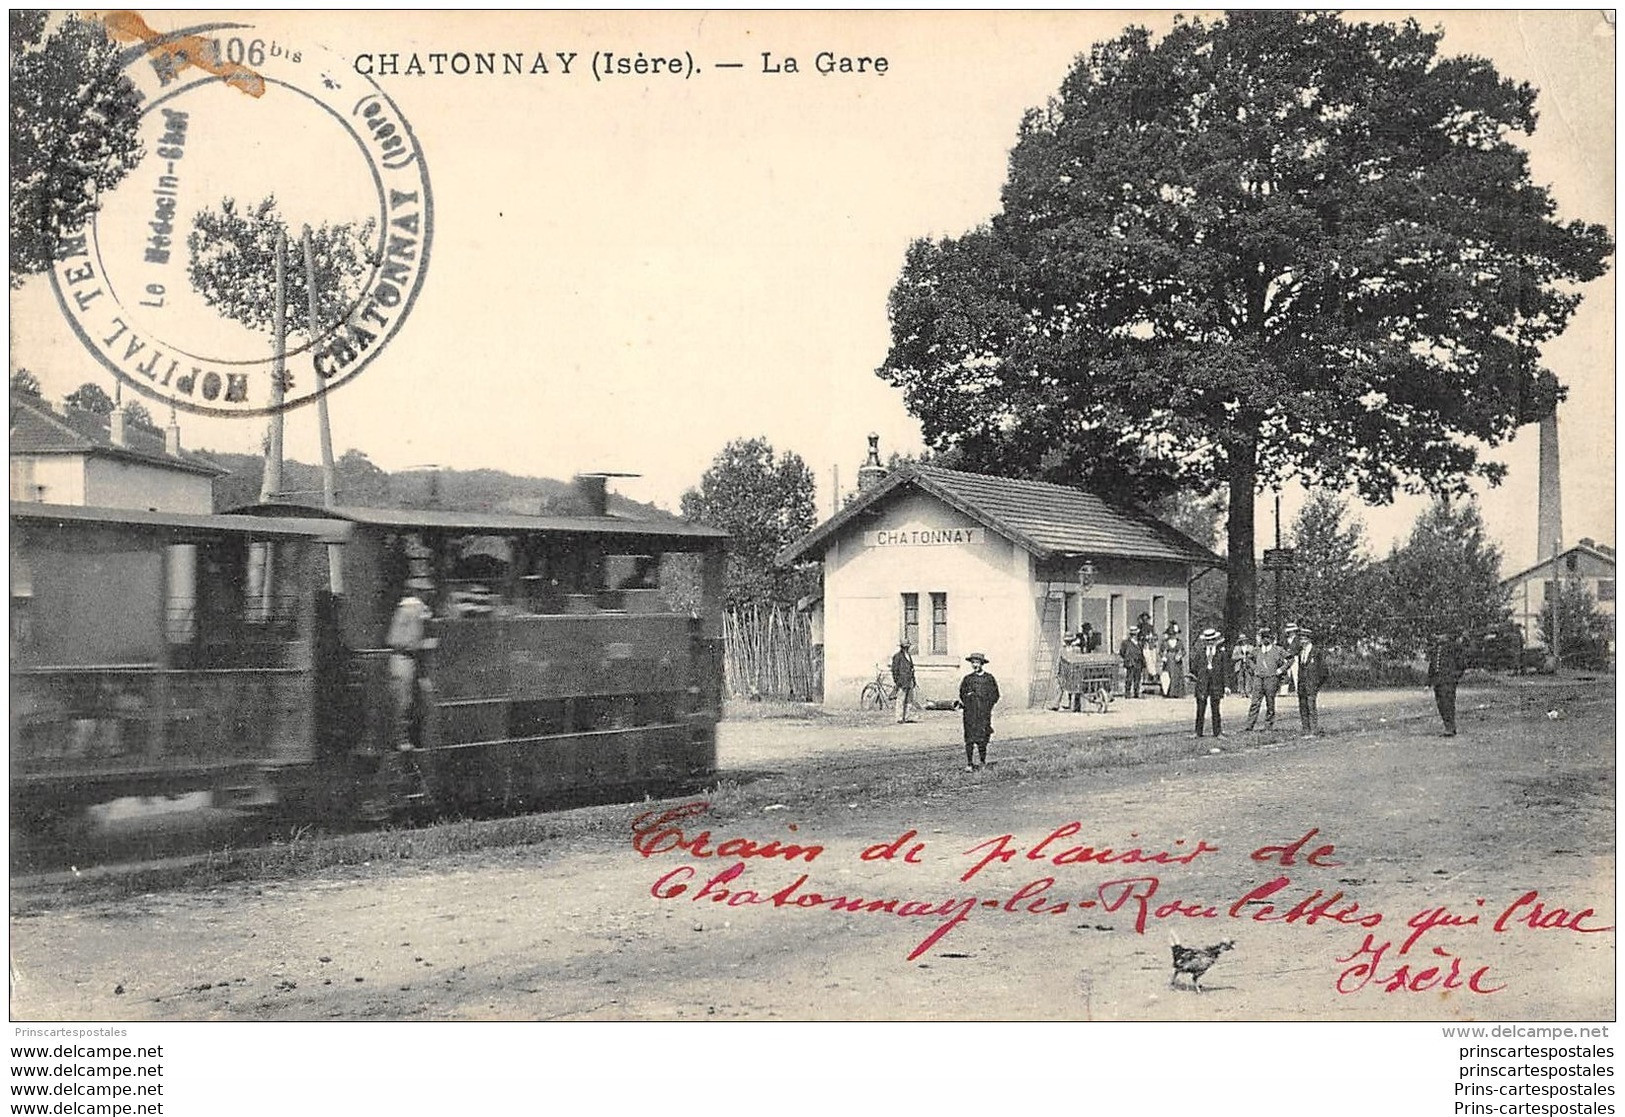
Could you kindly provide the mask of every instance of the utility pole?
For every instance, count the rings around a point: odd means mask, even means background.
[[[276,499],[282,487],[283,433],[284,418],[281,408],[284,398],[286,355],[286,270],[287,244],[285,234],[279,230],[277,237],[274,274],[275,279],[273,316],[274,356],[270,393],[271,418],[269,425],[260,497],[260,503],[268,503]],[[249,565],[249,597],[263,617],[271,614],[274,573],[272,566],[273,547],[266,542],[252,547]]]
[[[316,394],[322,465],[323,507],[330,509],[336,505],[335,470],[326,391],[324,385],[314,382],[313,387]],[[312,363],[312,376],[319,380],[320,374],[315,361],[317,339],[319,334],[318,292],[311,229],[305,224],[302,234],[308,301],[308,333]],[[342,547],[337,544],[328,544],[329,590],[335,595],[343,593],[342,562]]]
[[[1551,650],[1555,667],[1561,670],[1561,636],[1562,624],[1560,615],[1563,587],[1560,563],[1560,539],[1554,535],[1552,543],[1552,593],[1549,603],[1551,614]]]
[[[1277,640],[1282,639],[1282,571],[1278,564],[1274,571],[1274,597],[1273,622],[1274,630]],[[1281,497],[1278,489],[1274,498],[1274,531],[1275,549],[1279,552],[1282,548],[1281,521]]]

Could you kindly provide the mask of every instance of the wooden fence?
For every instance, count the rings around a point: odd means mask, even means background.
[[[813,645],[808,616],[786,606],[745,605],[728,611],[724,618],[726,681],[729,696],[747,698],[780,698],[801,701],[818,701],[822,695],[822,649]]]

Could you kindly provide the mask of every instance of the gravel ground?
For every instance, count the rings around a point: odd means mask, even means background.
[[[1462,735],[1442,739],[1426,692],[1327,695],[1322,739],[1300,740],[1286,705],[1278,732],[1241,735],[1233,700],[1222,752],[1189,740],[1188,701],[1121,702],[1107,715],[1018,712],[998,719],[990,769],[962,774],[954,714],[928,713],[917,726],[862,719],[743,719],[723,725],[724,780],[707,811],[634,836],[634,819],[674,803],[615,807],[620,824],[551,842],[433,860],[341,867],[313,876],[52,907],[13,903],[12,1019],[1082,1019],[1593,1020],[1614,1018],[1614,695],[1610,681],[1535,681],[1462,692]],[[1200,948],[1231,940],[1194,992],[1186,976],[1172,989],[1171,943]],[[1087,767],[1091,752],[1112,743],[1153,750],[1129,766]],[[785,856],[788,843],[820,851]]]

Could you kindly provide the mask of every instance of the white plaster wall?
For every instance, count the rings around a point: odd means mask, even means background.
[[[83,458],[71,455],[36,455],[27,459],[33,461],[32,492],[21,495],[17,489],[19,475],[27,471],[22,467],[22,457],[14,458],[11,463],[12,491],[13,498],[53,504],[82,505],[86,503]]]
[[[210,477],[170,470],[134,462],[102,458],[91,458],[86,462],[84,503],[96,506],[190,513],[208,513],[213,511],[212,481]]]
[[[827,550],[824,564],[825,642],[825,703],[839,708],[854,705],[859,689],[896,651],[902,624],[902,593],[917,593],[920,601],[920,647],[914,651],[922,698],[952,698],[966,666],[963,657],[974,650],[987,654],[1007,703],[1025,705],[1036,620],[1029,554],[925,494],[910,493],[890,502],[880,517],[856,521]],[[908,531],[948,528],[975,529],[976,543],[876,546],[869,541],[875,531]],[[947,593],[949,643],[945,655],[930,655],[930,593]]]

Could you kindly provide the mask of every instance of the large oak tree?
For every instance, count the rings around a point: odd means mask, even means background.
[[[1481,453],[1554,409],[1564,390],[1539,357],[1542,344],[1562,331],[1580,298],[1575,285],[1602,274],[1613,247],[1604,228],[1558,218],[1550,191],[1531,180],[1526,154],[1513,137],[1536,128],[1535,89],[1502,77],[1484,59],[1439,56],[1440,35],[1415,25],[1349,23],[1330,13],[1238,12],[1212,23],[1182,21],[1158,41],[1138,28],[1081,56],[1048,106],[1028,113],[1013,151],[1000,214],[962,237],[915,242],[890,300],[894,342],[879,375],[901,388],[931,447],[957,450],[968,467],[1087,484],[1125,498],[1229,488],[1227,628],[1251,624],[1255,601],[1253,495],[1290,477],[1387,502],[1399,488],[1459,493],[1474,476],[1498,481],[1504,468]]]

